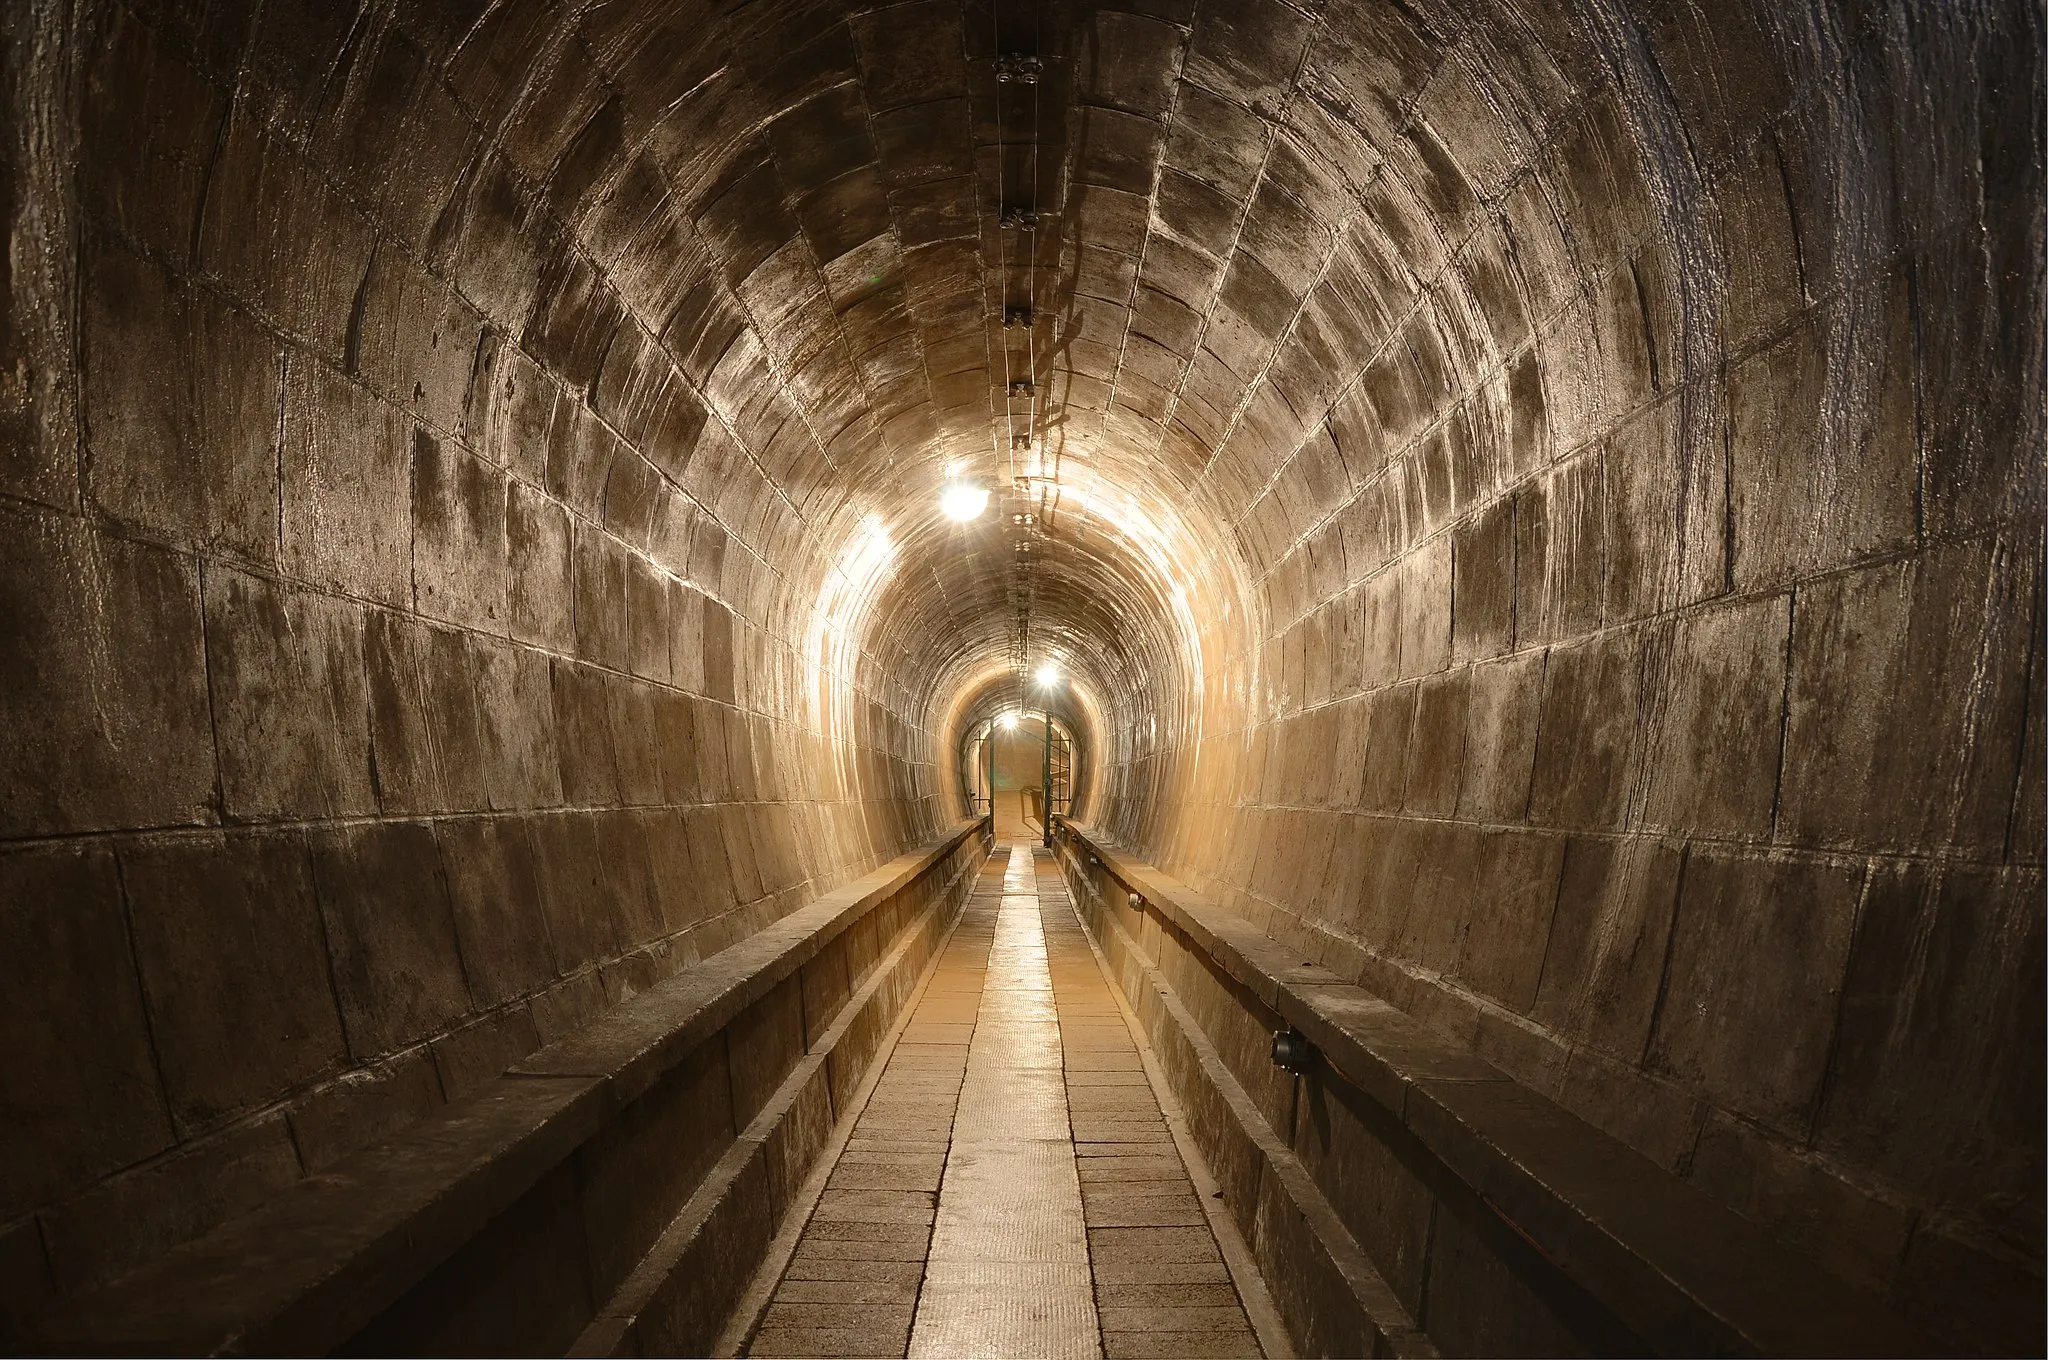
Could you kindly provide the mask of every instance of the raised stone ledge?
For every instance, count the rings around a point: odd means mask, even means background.
[[[1860,1286],[1841,1280],[1636,1152],[1362,988],[1295,954],[1248,922],[1128,852],[1090,826],[1064,822],[1062,832],[1114,882],[1189,940],[1215,967],[1315,1044],[1328,1069],[1386,1111],[1541,1256],[1659,1354],[1922,1355],[1953,1351]]]
[[[475,1096],[449,1105],[392,1141],[369,1148],[126,1277],[70,1302],[41,1320],[30,1344],[56,1353],[325,1354],[343,1345],[570,1159],[640,1096],[876,910],[949,858],[987,824],[971,820],[635,997],[513,1067]],[[833,1015],[805,1018],[805,1045],[814,1048],[838,1007]]]

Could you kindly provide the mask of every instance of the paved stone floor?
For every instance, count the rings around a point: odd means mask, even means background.
[[[772,1297],[749,1353],[756,1356],[1010,1356],[1023,1357],[1258,1356],[1261,1352],[1190,1175],[1167,1128],[1129,1029],[1109,991],[1051,860],[1042,849],[1020,843],[994,855],[837,1161]]]

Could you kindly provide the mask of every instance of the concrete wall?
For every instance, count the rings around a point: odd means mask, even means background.
[[[1281,332],[1266,384],[1294,405],[1290,450],[1263,463],[1233,524],[1267,610],[1246,696],[1195,744],[1137,753],[1126,736],[1102,808],[1116,833],[1345,976],[1355,978],[1839,1269],[1953,1311],[1993,1294],[2039,1303],[2042,1241],[2041,195],[2037,16],[2020,5],[1877,13],[1830,6],[1587,6],[1534,15],[1372,5],[1371,36],[1312,40],[1291,87],[1318,99],[1370,68],[1388,106],[1353,109],[1388,158],[1371,188],[1332,207],[1316,285]],[[1359,271],[1400,258],[1413,273],[1372,325],[1337,327]],[[1306,396],[1303,371],[1342,378]]]
[[[269,1354],[709,1354],[786,1217],[806,1211],[803,1190],[839,1125],[858,1116],[875,1069],[974,887],[987,850],[986,821],[957,823],[946,835],[826,894],[708,961],[651,987],[395,1138],[274,1196],[258,1209],[102,1289],[63,1303],[10,1345],[24,1353],[215,1354],[225,1350]]]
[[[1213,1170],[1300,1352],[1323,1355],[1817,1355],[2028,1354],[2041,1348],[2041,1317],[2028,1303],[1910,1318],[1866,1285],[1835,1276],[1813,1253],[1747,1220],[1388,1002],[1311,962],[1237,915],[1081,827],[1065,827],[1057,853],[1080,912],[1188,1118],[1188,1131]],[[1284,1030],[1296,1047],[1283,1070],[1274,1036]]]
[[[0,392],[0,1016],[14,1044],[0,1128],[0,1297],[11,1311],[125,1268],[437,1104],[605,1005],[923,837],[954,812],[952,755],[992,677],[1058,659],[1089,742],[1082,815],[1845,1271],[1953,1304],[2038,1290],[2042,1236],[2041,95],[2038,10],[2017,0],[1926,7],[1592,0],[1565,6],[1255,0],[1044,10],[1045,85],[1000,92],[964,5],[610,3],[24,0],[0,12],[0,210],[8,235]],[[956,463],[998,491],[983,523],[944,524],[933,491]],[[1045,414],[1019,467],[1007,383],[1034,375]],[[1027,190],[1045,223],[1026,237],[996,221]],[[1045,324],[1001,325],[1027,295]]]
[[[11,1313],[125,1270],[454,1098],[596,1013],[935,832],[928,745],[895,692],[842,691],[837,727],[795,699],[800,636],[773,608],[781,578],[769,559],[790,507],[703,395],[704,367],[656,344],[649,295],[607,272],[544,183],[554,150],[503,117],[515,77],[481,55],[450,71],[451,13],[414,13],[358,44],[345,11],[324,6],[184,10],[98,5],[9,7],[7,217],[17,253],[4,355],[10,390],[0,492],[0,1014],[10,1049],[0,1149],[0,1295]]]
[[[1015,730],[1005,730],[999,723],[996,731],[994,771],[996,790],[1010,790],[1040,786],[1043,781],[1044,746],[1044,724],[1038,719],[1021,720]]]

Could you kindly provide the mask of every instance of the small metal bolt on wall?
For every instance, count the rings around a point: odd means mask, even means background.
[[[1144,901],[1140,894],[1133,892],[1128,895],[1127,901],[1130,907],[1135,910],[1142,909]]]

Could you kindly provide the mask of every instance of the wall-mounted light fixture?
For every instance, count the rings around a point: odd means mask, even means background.
[[[996,78],[999,83],[1037,84],[1044,68],[1041,59],[1035,55],[1022,53],[1002,53],[996,59],[995,66]]]
[[[1001,724],[1005,731],[1012,731],[1017,728],[1019,721],[1019,715],[1013,712],[1003,714],[1001,718]]]
[[[1271,1049],[1271,1057],[1274,1064],[1284,1070],[1297,1075],[1307,1072],[1314,1060],[1315,1050],[1311,1042],[1298,1030],[1290,1028],[1273,1034]]]

